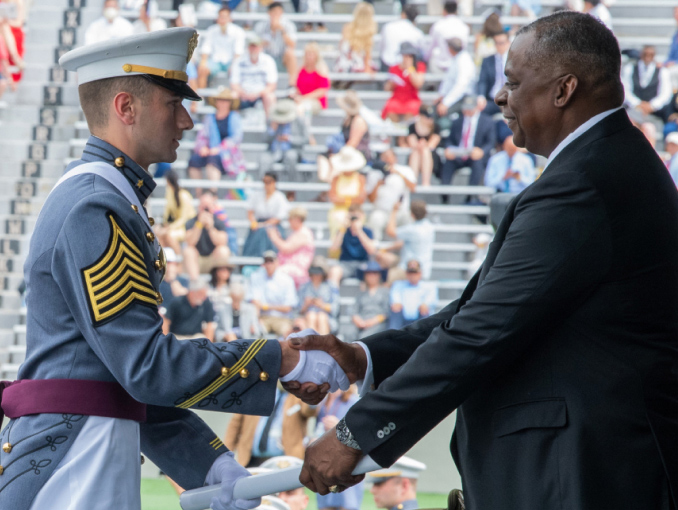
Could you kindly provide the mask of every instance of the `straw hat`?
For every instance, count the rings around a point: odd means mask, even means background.
[[[332,169],[335,174],[362,170],[366,165],[366,159],[362,153],[353,147],[348,146],[344,146],[338,153],[330,157],[330,161]]]
[[[277,101],[275,106],[269,117],[271,122],[278,124],[288,124],[294,121],[297,117],[296,104],[292,99],[282,99]]]
[[[237,97],[228,87],[220,86],[215,91],[204,96],[207,100],[207,103],[212,106],[215,106],[215,102],[219,99],[231,101],[233,110],[237,109],[239,105],[239,100]]]
[[[308,213],[306,209],[302,207],[295,207],[291,209],[290,208],[288,215],[289,218],[295,217],[300,218],[304,222],[307,218]]]
[[[340,108],[341,108],[345,111],[347,115],[352,116],[358,115],[362,105],[362,101],[354,90],[349,90],[342,96],[338,97],[336,101]]]

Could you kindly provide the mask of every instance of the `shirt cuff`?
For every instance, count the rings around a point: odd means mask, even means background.
[[[357,344],[362,347],[365,352],[367,359],[367,365],[364,379],[361,381],[356,381],[357,386],[359,391],[359,396],[362,397],[371,390],[374,383],[373,366],[370,352],[367,346],[362,342],[358,341]]]

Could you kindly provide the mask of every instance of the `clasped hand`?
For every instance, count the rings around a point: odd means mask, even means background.
[[[321,402],[327,393],[339,389],[345,390],[353,383],[364,378],[367,366],[367,358],[365,352],[359,345],[343,342],[333,335],[320,335],[312,329],[307,329],[297,333],[290,334],[283,344],[283,364],[287,369],[281,371],[280,379],[285,389],[308,404],[315,405]],[[298,356],[298,360],[292,365],[289,360],[294,356]]]

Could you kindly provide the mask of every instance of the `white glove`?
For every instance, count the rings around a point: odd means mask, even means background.
[[[233,452],[228,451],[217,458],[211,467],[208,473],[205,481],[205,485],[221,485],[221,490],[219,496],[212,499],[210,507],[213,510],[251,510],[257,507],[261,504],[261,498],[246,500],[243,499],[233,500],[233,493],[235,484],[237,480],[244,477],[251,476],[247,470],[235,461]]]
[[[330,384],[330,392],[334,392],[338,389],[347,390],[350,385],[348,378],[345,373],[331,355],[324,351],[316,350],[311,351],[299,351],[300,355],[299,361],[296,367],[285,376],[280,378],[281,382],[297,381],[301,383],[310,382],[319,385],[326,383]],[[319,334],[315,330],[308,328],[299,332],[290,334],[287,339]]]

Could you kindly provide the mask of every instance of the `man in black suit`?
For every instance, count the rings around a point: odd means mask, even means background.
[[[301,349],[323,346],[339,363],[351,379],[374,385],[337,425],[308,448],[300,480],[320,495],[352,484],[361,478],[349,475],[361,456],[368,455],[384,467],[392,463],[456,408],[457,423],[450,447],[463,482],[468,510],[615,510],[635,505],[645,509],[675,509],[678,489],[678,194],[666,169],[642,134],[631,124],[623,108],[619,45],[611,32],[594,18],[575,12],[560,12],[537,20],[520,30],[511,48],[506,68],[507,82],[496,98],[519,146],[549,158],[541,178],[518,195],[508,207],[483,265],[460,297],[437,314],[399,330],[377,334],[359,343],[342,343],[329,335],[293,341]],[[318,400],[326,388],[294,384],[292,389],[309,401]]]
[[[483,59],[476,87],[477,94],[488,102],[483,111],[483,112],[491,116],[500,113],[500,108],[494,101],[494,97],[504,84],[504,69],[510,45],[509,35],[505,32],[493,36],[497,53]]]
[[[485,170],[490,154],[496,143],[496,129],[491,117],[479,111],[477,96],[466,96],[462,102],[462,115],[453,120],[450,130],[450,134],[444,143],[445,149],[445,160],[441,170],[440,179],[442,184],[450,184],[456,171],[464,167],[471,167],[470,185],[478,185],[482,184]],[[446,202],[447,196],[443,196],[443,202]]]

